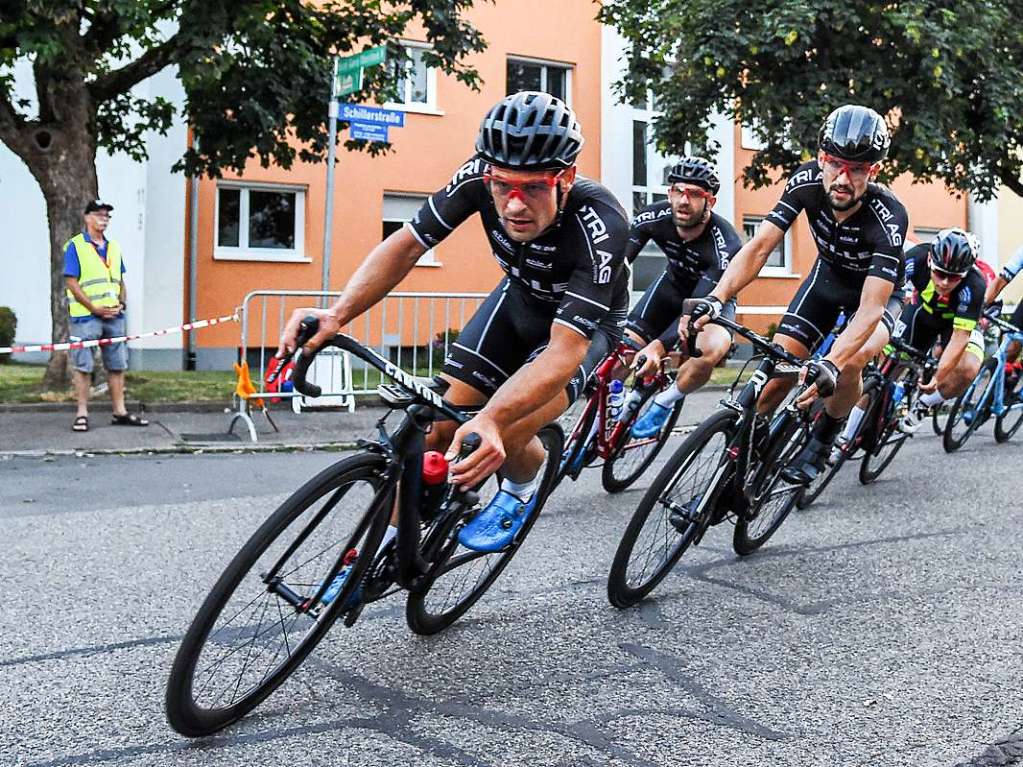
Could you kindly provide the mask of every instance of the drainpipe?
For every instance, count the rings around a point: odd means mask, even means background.
[[[188,298],[188,322],[196,322],[197,288],[198,232],[199,206],[199,191],[200,179],[198,175],[193,175],[190,180],[191,188],[189,212],[189,275]],[[194,330],[188,332],[188,346],[186,362],[186,370],[196,370],[196,335]],[[193,138],[193,148],[198,152],[198,140]]]

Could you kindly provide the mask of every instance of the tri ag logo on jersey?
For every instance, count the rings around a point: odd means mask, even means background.
[[[455,191],[463,182],[481,174],[481,170],[483,162],[480,158],[476,158],[465,163],[456,170],[445,190],[448,197],[452,196]]]

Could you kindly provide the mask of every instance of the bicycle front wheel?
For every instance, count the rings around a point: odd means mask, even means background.
[[[321,472],[285,501],[256,531],[229,564],[198,611],[177,652],[166,688],[166,713],[171,727],[183,735],[194,737],[212,734],[244,716],[275,690],[294,671],[343,612],[377,549],[389,519],[391,492],[383,492],[385,458],[369,453],[346,458]],[[327,606],[320,601],[310,604],[325,582],[331,584],[345,562],[351,568],[340,592]]]
[[[433,566],[418,587],[410,593],[406,606],[406,621],[414,632],[424,635],[434,634],[448,627],[474,605],[490,587],[511,561],[539,516],[554,486],[559,464],[558,458],[563,452],[563,436],[559,426],[552,424],[540,430],[538,436],[548,456],[538,504],[513,542],[505,549],[488,553],[469,550],[458,543],[458,531],[478,509],[471,509],[446,521],[438,552],[433,559]]]
[[[989,392],[996,377],[996,369],[999,362],[997,358],[989,358],[983,364],[977,375],[962,395],[954,403],[949,413],[943,436],[943,446],[946,452],[951,453],[961,448],[973,433],[986,419],[986,409],[991,406]]]
[[[646,470],[655,459],[668,440],[677,421],[683,405],[681,401],[676,403],[668,419],[656,435],[645,439],[636,439],[631,436],[631,428],[651,406],[659,391],[651,389],[640,403],[639,407],[633,417],[627,422],[611,455],[605,463],[602,470],[602,485],[607,492],[614,493],[624,490],[633,484]]]
[[[1020,376],[1015,385],[1005,396],[1005,405],[1009,408],[996,418],[994,429],[995,438],[997,442],[1002,443],[1007,442],[1023,424],[1023,376]]]
[[[634,605],[650,593],[670,571],[705,526],[706,518],[715,508],[728,478],[730,464],[725,461],[725,450],[735,434],[736,415],[730,411],[719,411],[706,420],[691,433],[657,475],[633,515],[617,548],[608,579],[608,599],[615,607],[624,608]],[[670,520],[672,512],[684,511],[690,518],[688,524],[679,530]]]

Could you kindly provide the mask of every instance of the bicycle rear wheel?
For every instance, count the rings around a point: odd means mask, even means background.
[[[1005,396],[1005,405],[1010,408],[996,418],[994,429],[995,440],[1000,443],[1008,442],[1023,423],[1023,376],[1020,376],[1012,390]]]
[[[870,442],[864,445],[864,451],[858,474],[858,478],[861,484],[866,485],[874,482],[889,465],[910,436],[899,429],[900,417],[894,409]],[[908,412],[913,407],[913,401],[917,395],[916,378],[910,373],[904,371],[901,377],[905,385],[906,396],[903,409]],[[879,413],[871,419],[871,423],[877,423]],[[878,407],[880,407],[884,398],[878,397]]]
[[[957,398],[950,411],[943,435],[943,446],[946,452],[951,453],[961,448],[973,433],[987,418],[986,410],[990,407],[990,391],[996,377],[996,369],[999,362],[997,358],[989,358],[983,364],[977,375],[962,395]]]
[[[843,450],[839,450],[833,461],[830,455],[825,467],[811,483],[797,496],[796,507],[802,510],[809,507],[817,499],[844,464],[849,455]],[[823,400],[817,400],[813,406],[819,413],[824,407]],[[857,430],[857,432],[849,442],[850,445],[854,444],[862,425]],[[870,404],[868,399],[868,409]]]
[[[778,429],[756,475],[760,475],[755,480],[759,486],[755,491],[749,515],[741,516],[736,523],[733,535],[733,550],[738,554],[744,556],[751,554],[764,545],[780,527],[795,506],[805,487],[787,482],[782,476],[782,471],[802,448],[808,437],[810,429],[793,414],[787,411],[778,417],[786,419]]]
[[[538,518],[554,486],[559,466],[558,457],[563,455],[563,435],[559,426],[552,424],[542,428],[538,434],[548,456],[543,480],[538,491],[541,495],[538,505],[524,525],[515,540],[505,549],[490,553],[473,551],[460,545],[458,539],[459,530],[479,509],[470,509],[445,521],[438,553],[433,557],[433,566],[416,589],[410,592],[406,606],[406,621],[414,632],[424,635],[434,634],[448,627],[474,605],[494,582],[515,555]]]
[[[725,450],[735,434],[736,416],[732,411],[720,411],[707,419],[690,434],[661,470],[645,494],[624,532],[615,554],[608,580],[608,599],[615,607],[624,608],[634,605],[648,595],[668,573],[705,527],[708,515],[715,509],[723,487],[727,484],[728,464],[724,462]],[[680,532],[669,520],[671,513],[680,509],[699,511],[699,520],[693,520]]]
[[[367,453],[346,458],[321,472],[288,498],[256,531],[229,564],[198,611],[177,652],[166,688],[166,712],[171,727],[183,735],[194,737],[215,733],[248,713],[287,679],[345,610],[381,540],[389,517],[391,492],[384,492],[384,457]],[[342,589],[329,605],[311,604],[323,583],[332,583],[347,555],[351,569]]]
[[[646,470],[655,459],[669,438],[681,412],[683,402],[676,403],[668,419],[657,435],[644,439],[632,439],[631,428],[650,407],[659,391],[652,388],[644,397],[634,415],[628,421],[620,437],[620,441],[604,465],[602,471],[602,484],[605,490],[610,493],[620,492],[634,483]]]

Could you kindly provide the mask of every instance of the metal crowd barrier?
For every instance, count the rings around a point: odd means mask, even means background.
[[[311,372],[310,379],[323,388],[323,395],[314,402],[296,392],[270,392],[265,390],[265,377],[277,348],[281,331],[294,310],[302,307],[330,305],[340,292],[256,290],[247,294],[241,306],[239,355],[249,363],[251,379],[257,391],[244,398],[235,395],[235,405],[228,431],[232,431],[239,420],[247,426],[251,441],[259,441],[251,410],[253,400],[290,399],[294,411],[325,404],[355,409],[355,396],[375,393],[379,380],[379,372],[339,351],[336,355],[327,355]],[[443,293],[398,291],[390,293],[377,305],[341,330],[418,376],[430,377],[439,371],[451,343],[488,294],[473,292]],[[271,425],[277,430],[268,411],[264,411]]]

